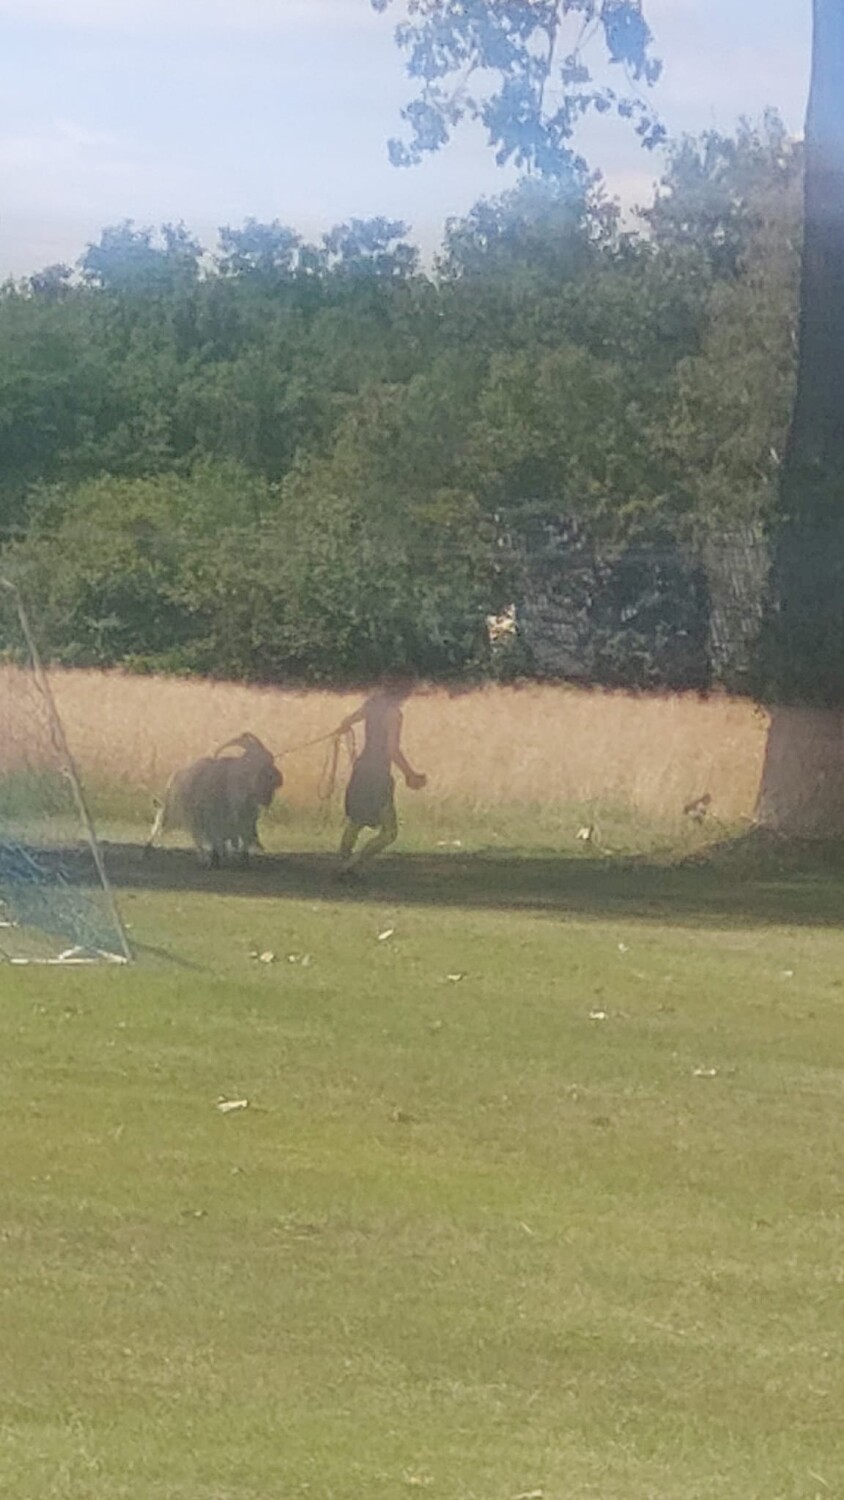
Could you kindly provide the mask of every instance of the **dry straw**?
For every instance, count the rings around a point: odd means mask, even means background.
[[[648,697],[547,685],[489,686],[453,695],[442,689],[420,691],[405,707],[405,743],[410,762],[429,773],[429,799],[481,808],[518,803],[614,801],[626,803],[647,814],[674,815],[690,800],[708,791],[719,818],[730,822],[752,814],[759,786],[768,725],[767,717],[751,703],[717,696],[704,701],[692,695]],[[360,699],[357,695],[81,671],[59,671],[52,675],[53,689],[73,749],[86,780],[120,783],[149,792],[162,788],[172,770],[248,728],[275,751],[326,735]],[[313,744],[285,760],[286,798],[293,806],[315,806],[325,762],[325,744]],[[0,667],[0,693],[11,711],[20,694],[15,668]]]

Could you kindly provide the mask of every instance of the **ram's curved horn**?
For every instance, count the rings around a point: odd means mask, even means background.
[[[236,747],[244,750],[257,747],[269,755],[259,738],[250,732],[246,731],[219,746],[214,753],[214,758],[218,758],[226,749]]]

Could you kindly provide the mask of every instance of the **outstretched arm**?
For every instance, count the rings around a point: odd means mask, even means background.
[[[337,735],[344,734],[356,724],[360,722],[365,718],[365,704],[348,716],[340,723],[335,732]]]

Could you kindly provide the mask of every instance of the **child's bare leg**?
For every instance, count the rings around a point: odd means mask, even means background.
[[[348,862],[351,858],[358,838],[362,830],[362,826],[347,818],[340,843],[339,854],[342,861]]]
[[[375,856],[395,841],[398,835],[398,825],[395,807],[391,806],[384,818],[375,836],[366,843],[360,851],[355,862],[359,864]]]

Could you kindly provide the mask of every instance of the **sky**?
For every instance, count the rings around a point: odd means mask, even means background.
[[[400,108],[413,94],[392,34],[398,11],[377,16],[367,0],[0,0],[0,277],[24,275],[55,261],[74,262],[105,225],[132,219],[142,225],[183,220],[205,245],[214,245],[218,226],[277,218],[312,236],[347,218],[381,214],[406,221],[427,252],[439,244],[445,220],[509,186],[513,175],[496,167],[479,129],[470,129],[420,168],[394,169],[387,160],[386,141],[401,131]],[[666,72],[652,96],[672,135],[714,128],[731,132],[742,113],[756,119],[767,105],[778,106],[791,132],[800,134],[808,86],[811,0],[646,0],[646,13]],[[576,143],[628,208],[648,200],[661,165],[619,121],[593,119]]]

